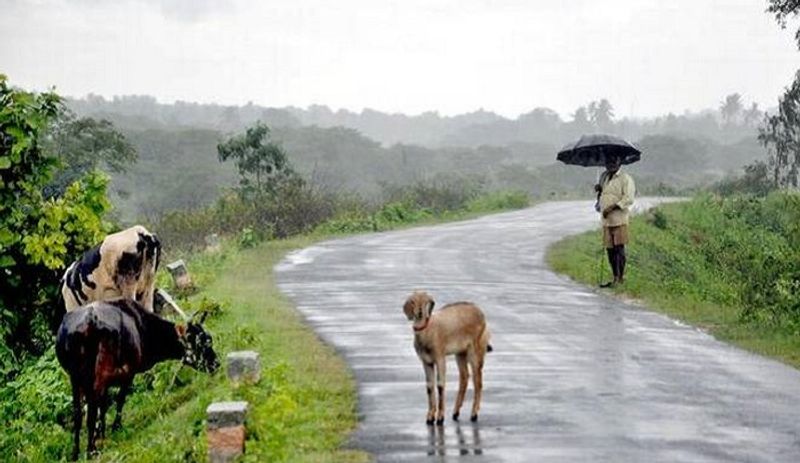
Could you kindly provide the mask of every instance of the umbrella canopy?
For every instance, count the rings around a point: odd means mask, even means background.
[[[576,142],[568,144],[561,149],[557,156],[557,160],[571,165],[590,166],[605,166],[606,157],[610,155],[620,156],[623,164],[630,164],[640,160],[641,153],[638,149],[628,142],[618,137],[605,134],[593,134],[591,135],[584,135]]]

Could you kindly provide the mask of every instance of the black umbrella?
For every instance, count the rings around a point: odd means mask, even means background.
[[[590,166],[605,166],[606,157],[610,155],[620,156],[623,164],[630,164],[640,160],[641,153],[638,149],[628,142],[618,137],[605,134],[592,134],[590,135],[584,135],[576,142],[568,144],[561,149],[557,156],[557,160],[571,165]]]

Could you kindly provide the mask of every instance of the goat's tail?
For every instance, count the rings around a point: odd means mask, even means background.
[[[487,325],[484,323],[483,330],[479,336],[480,344],[486,346],[486,352],[492,352],[494,349],[490,342],[491,335]]]

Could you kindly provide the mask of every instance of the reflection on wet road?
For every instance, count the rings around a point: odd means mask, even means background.
[[[543,259],[546,247],[561,238],[597,226],[597,217],[590,202],[545,203],[530,209],[458,223],[362,236],[326,242],[291,254],[275,268],[280,287],[293,301],[323,339],[337,348],[350,365],[358,382],[360,425],[353,437],[353,445],[375,453],[378,461],[539,462],[607,461],[612,462],[800,462],[800,373],[775,362],[731,348],[694,329],[604,296],[548,271]],[[412,331],[400,308],[407,295],[416,288],[430,292],[440,305],[457,300],[471,300],[483,308],[492,331],[494,351],[487,356],[484,378],[484,396],[479,424],[447,420],[443,428],[425,426],[426,400],[423,371],[412,347]],[[448,364],[447,403],[449,417],[457,386],[457,369],[452,358]],[[471,405],[471,385],[465,406]]]

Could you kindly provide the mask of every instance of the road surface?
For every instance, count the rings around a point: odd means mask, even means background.
[[[590,201],[546,203],[527,209],[463,222],[375,234],[325,242],[290,254],[275,268],[280,289],[291,298],[321,338],[335,347],[352,368],[358,385],[360,423],[350,445],[372,452],[380,462],[444,461],[519,462],[800,462],[800,372],[726,345],[693,328],[620,301],[551,272],[543,261],[547,246],[560,238],[596,227],[599,223]],[[457,369],[452,358],[448,361],[447,420],[442,428],[425,425],[427,403],[423,370],[412,346],[412,328],[401,311],[405,298],[415,289],[427,290],[440,306],[458,300],[472,300],[484,309],[493,337],[494,352],[487,355],[482,409],[478,424],[449,420],[457,386]],[[468,415],[472,400],[471,383],[461,417]]]

